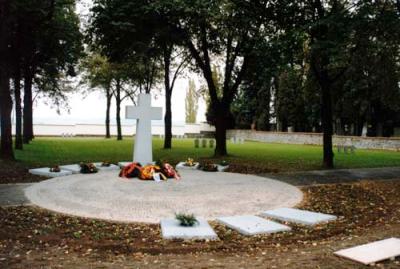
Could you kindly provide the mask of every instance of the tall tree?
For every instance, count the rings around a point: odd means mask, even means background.
[[[274,23],[272,17],[272,6],[258,1],[240,1],[236,0],[206,1],[196,0],[192,1],[154,1],[155,10],[163,10],[169,24],[179,35],[184,45],[189,51],[197,66],[203,75],[208,87],[212,112],[210,120],[216,129],[215,135],[216,141],[215,156],[222,156],[227,155],[226,140],[226,130],[232,127],[232,120],[231,105],[244,76],[249,63],[249,59],[254,51],[254,45],[261,35],[268,36]],[[212,67],[216,61],[223,61],[223,74],[222,95],[218,96],[218,91],[212,76]],[[268,22],[261,15],[266,13],[271,15]]]
[[[188,60],[182,51],[174,52],[175,44],[170,41],[166,41],[162,43],[163,51],[164,77],[165,99],[165,104],[166,110],[164,118],[165,137],[164,138],[164,148],[169,150],[172,146],[172,94],[175,84],[176,80],[183,71],[188,62]],[[174,64],[176,65],[175,70],[172,70]]]
[[[196,119],[198,110],[198,96],[195,83],[194,80],[190,79],[189,82],[188,88],[186,92],[185,107],[186,114],[185,121],[187,123],[196,123]]]
[[[9,66],[11,63],[10,55],[11,55],[10,47],[11,41],[11,31],[13,22],[11,12],[11,1],[7,0],[0,0],[0,76],[0,110],[1,132],[1,140],[0,157],[3,159],[14,159],[14,154],[12,146],[11,117],[12,105],[12,101],[10,87],[10,81],[11,75],[9,71]]]
[[[103,92],[106,98],[106,112],[105,123],[106,131],[105,138],[111,138],[110,125],[110,112],[112,99],[114,95],[113,88],[112,90],[113,71],[109,62],[107,58],[99,54],[93,53],[90,54],[83,60],[81,65],[84,72],[83,79],[84,83],[88,83],[91,88],[96,88]]]
[[[79,30],[79,19],[75,11],[75,0],[66,0],[60,1],[50,0],[42,1],[36,0],[32,1],[22,0],[15,1],[15,16],[18,18],[16,23],[17,37],[21,39],[16,43],[22,45],[17,48],[18,56],[15,61],[19,64],[24,82],[24,95],[23,128],[24,142],[27,143],[33,138],[33,86],[36,85],[36,89],[52,98],[58,103],[57,98],[65,98],[64,92],[64,78],[75,75],[74,66],[82,54],[82,36]]]

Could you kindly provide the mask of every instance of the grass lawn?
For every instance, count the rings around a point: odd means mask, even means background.
[[[132,159],[133,142],[131,138],[125,137],[123,141],[116,141],[115,139],[91,138],[37,138],[30,144],[25,146],[24,150],[16,152],[16,158],[28,167],[34,167],[83,162],[107,161],[116,162]],[[232,144],[228,141],[228,151],[231,156],[224,158],[235,166],[244,167],[253,172],[312,170],[321,168],[322,150],[321,146],[278,144],[245,141],[245,145]],[[376,150],[357,150],[355,154],[335,153],[336,168],[342,168],[371,167],[400,166],[400,153],[396,152]],[[212,159],[213,149],[209,148],[194,148],[194,141],[191,139],[173,140],[173,150],[163,150],[163,139],[153,139],[154,160],[161,159],[174,163],[191,157],[195,159]]]

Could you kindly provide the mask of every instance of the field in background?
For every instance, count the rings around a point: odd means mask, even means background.
[[[109,161],[116,163],[120,161],[128,161],[132,159],[133,143],[132,138],[125,138],[122,142],[114,139],[90,138],[37,138],[30,144],[25,146],[23,151],[17,151],[16,156],[18,160],[28,167],[50,166],[54,165],[84,162]],[[223,159],[237,166],[245,166],[249,172],[288,171],[321,169],[322,147],[318,146],[278,144],[245,141],[244,145],[227,143],[230,156]],[[335,153],[336,168],[400,166],[400,153],[388,151],[368,150],[357,150],[355,154]],[[166,160],[174,164],[190,157],[196,160],[203,159],[212,159],[213,153],[213,148],[195,148],[193,139],[173,139],[173,149],[169,150],[163,149],[163,139],[153,139],[153,152],[155,160],[161,159]]]

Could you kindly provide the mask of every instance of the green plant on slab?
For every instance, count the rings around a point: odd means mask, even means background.
[[[199,222],[194,215],[195,214],[191,214],[177,213],[176,215],[175,213],[175,218],[179,221],[180,225],[186,227],[192,227],[199,223]]]

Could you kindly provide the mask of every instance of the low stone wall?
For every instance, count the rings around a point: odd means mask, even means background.
[[[227,134],[228,138],[234,137],[238,138],[242,138],[246,140],[275,143],[295,144],[312,145],[322,145],[322,133],[300,133],[292,132],[294,133],[280,132],[270,132],[246,130],[229,130]],[[366,149],[379,149],[400,151],[400,138],[369,137],[340,136],[333,136],[333,141],[334,145],[352,145],[357,148]]]

